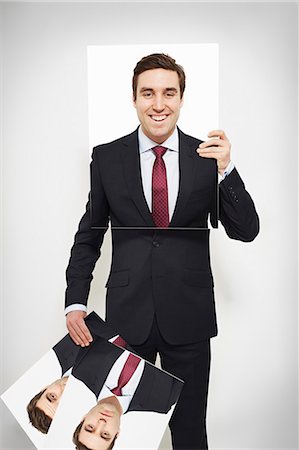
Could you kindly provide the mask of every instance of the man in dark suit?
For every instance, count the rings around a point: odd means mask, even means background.
[[[222,129],[209,132],[210,139],[205,142],[185,134],[176,126],[183,100],[185,77],[183,69],[171,57],[161,54],[154,54],[143,58],[135,66],[133,80],[133,100],[141,126],[133,133],[115,141],[94,148],[91,166],[91,191],[86,211],[79,225],[67,270],[66,313],[69,333],[77,344],[87,345],[92,339],[83,321],[94,266],[100,254],[100,248],[110,219],[112,230],[113,252],[111,270],[107,284],[106,319],[143,358],[153,362],[160,353],[162,367],[185,381],[185,385],[170,424],[174,449],[208,449],[205,423],[210,361],[210,337],[217,335],[217,328],[213,289],[213,279],[210,264],[208,218],[216,227],[218,207],[220,220],[229,238],[250,242],[258,235],[259,223],[253,202],[230,158],[230,143]],[[218,176],[219,180],[219,205],[216,197]],[[193,418],[192,423],[187,419],[191,412]]]
[[[109,440],[108,444],[112,443],[117,433],[112,434],[113,425],[119,424],[121,414],[133,411],[149,411],[166,414],[177,401],[183,386],[183,382],[137,357],[133,354],[112,344],[104,339],[96,337],[91,346],[81,349],[72,371],[72,375],[83,382],[94,394],[98,403],[84,418],[78,426],[74,434],[74,441],[78,446],[78,442],[84,444],[89,448],[94,448],[95,444],[101,445],[98,441]],[[131,369],[130,375],[124,375],[127,363]]]

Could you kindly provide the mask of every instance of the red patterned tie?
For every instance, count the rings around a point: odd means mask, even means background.
[[[156,157],[153,167],[152,176],[152,216],[156,227],[160,227],[164,228],[168,227],[169,223],[168,193],[167,184],[166,168],[163,156],[167,150],[167,148],[161,146],[157,146],[152,149],[155,153]]]
[[[125,348],[126,348],[127,343],[124,340],[121,336],[118,336],[112,343],[120,347]]]
[[[140,358],[130,353],[130,354],[127,359],[121,372],[118,381],[118,385],[110,391],[116,395],[122,395],[122,388],[128,383],[136,369],[141,360]]]

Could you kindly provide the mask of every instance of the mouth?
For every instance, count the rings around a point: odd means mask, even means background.
[[[101,413],[102,416],[112,418],[113,416],[113,412],[111,411],[106,410],[102,412]]]
[[[154,122],[159,123],[165,121],[167,119],[168,115],[164,114],[162,115],[150,115],[150,117]]]

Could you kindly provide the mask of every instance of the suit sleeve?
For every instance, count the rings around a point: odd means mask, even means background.
[[[100,173],[97,162],[97,153],[95,148],[93,152],[92,160],[90,168],[91,170],[91,189],[88,202],[86,206],[86,210],[80,221],[77,233],[76,232],[66,273],[67,286],[65,300],[65,307],[75,303],[86,305],[93,276],[92,275],[96,262],[100,255],[100,250],[109,221],[109,209],[108,204],[101,181]],[[97,223],[97,228],[94,227]]]
[[[244,242],[249,242],[255,239],[259,231],[259,219],[253,201],[248,193],[242,180],[235,167],[230,174],[219,184],[219,218],[228,236],[233,239],[240,240]]]

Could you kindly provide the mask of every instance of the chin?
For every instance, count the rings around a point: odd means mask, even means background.
[[[162,141],[162,142],[167,139],[168,133],[161,130],[162,131],[158,130],[156,130],[152,133],[151,133],[154,139],[152,140],[158,139]]]

